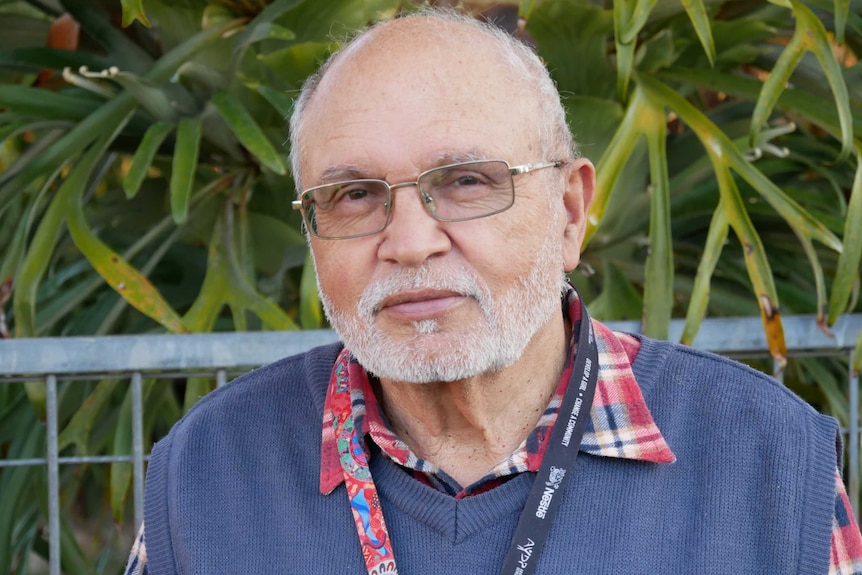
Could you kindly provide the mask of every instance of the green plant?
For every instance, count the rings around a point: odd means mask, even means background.
[[[123,0],[0,0],[0,336],[8,325],[17,337],[122,333],[314,328],[323,324],[312,271],[296,213],[289,208],[295,190],[286,165],[285,120],[301,82],[349,30],[414,6],[398,0],[307,0]],[[582,152],[598,165],[599,183],[581,269],[572,276],[599,319],[643,319],[647,334],[664,337],[671,316],[686,317],[685,342],[694,339],[704,315],[761,314],[777,361],[784,361],[781,313],[816,313],[824,330],[846,311],[857,309],[862,231],[861,87],[862,21],[859,1],[577,0],[523,0],[519,3],[464,2],[460,8],[498,18],[535,45],[557,81]],[[120,385],[109,381],[61,385],[61,448],[78,453],[124,452],[127,399]],[[45,504],[5,505],[44,476],[42,470],[23,469],[0,472],[0,575],[31,551],[46,553],[37,527]],[[0,452],[7,458],[39,455],[44,389],[38,384],[0,386]],[[127,509],[128,475],[117,465],[111,472],[93,467],[62,478],[67,501],[111,493],[96,509],[121,521]],[[846,400],[835,383],[849,366],[808,361],[788,367],[788,382],[807,399],[847,421]],[[148,426],[156,435],[212,386],[210,381],[192,379],[181,393],[145,382]],[[65,537],[69,572],[84,573],[97,564]],[[852,370],[862,361],[861,336]]]

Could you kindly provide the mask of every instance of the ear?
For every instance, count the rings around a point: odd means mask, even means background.
[[[585,158],[580,158],[571,162],[564,168],[567,172],[567,180],[563,200],[567,219],[562,238],[562,247],[565,269],[568,272],[573,270],[579,262],[581,249],[585,234],[587,213],[595,192],[595,169],[591,162]]]

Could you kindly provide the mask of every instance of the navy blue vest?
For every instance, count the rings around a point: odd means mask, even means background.
[[[672,464],[656,464],[580,454],[537,571],[542,574],[825,574],[828,569],[837,459],[837,422],[821,415],[776,382],[740,364],[680,346],[645,339],[633,368],[649,408],[678,461]],[[149,575],[331,573],[359,575],[366,572],[344,486],[325,496],[318,489],[323,401],[338,346],[328,346],[255,370],[202,399],[154,449],[148,470],[145,506],[146,539]],[[488,492],[458,501],[418,482],[385,457],[377,455],[371,464],[401,575],[498,574],[534,475],[527,472]]]

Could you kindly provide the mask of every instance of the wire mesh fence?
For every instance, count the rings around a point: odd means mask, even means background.
[[[337,339],[333,331],[321,331],[128,336],[25,339],[0,341],[0,384],[42,386],[45,399],[44,440],[38,457],[18,457],[0,450],[0,474],[8,469],[26,467],[43,469],[46,477],[39,499],[46,501],[47,570],[50,575],[60,575],[64,545],[62,539],[61,477],[65,469],[83,465],[111,465],[119,463],[131,465],[132,512],[135,529],[143,519],[144,479],[151,438],[145,434],[144,380],[169,384],[183,378],[205,377],[220,387],[241,372]],[[61,389],[97,380],[113,381],[128,388],[131,406],[130,452],[67,455],[60,450]],[[818,329],[812,316],[787,317],[783,320],[789,355],[794,358],[837,356],[850,366],[856,338],[862,329],[862,314],[841,318],[828,336]],[[768,350],[759,318],[724,318],[705,320],[693,347],[741,359],[768,358]],[[848,493],[858,518],[859,492],[859,377],[847,369],[845,383],[847,423],[842,429],[847,447],[847,474]],[[609,326],[618,331],[639,332],[638,322],[609,322]],[[671,339],[678,338],[682,330],[682,322],[674,321],[671,327]]]

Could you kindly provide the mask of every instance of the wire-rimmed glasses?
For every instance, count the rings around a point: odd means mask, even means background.
[[[563,161],[529,163],[512,167],[504,160],[479,160],[435,167],[420,174],[415,181],[390,184],[380,179],[358,179],[319,185],[303,191],[298,199],[292,202],[293,209],[301,210],[306,227],[312,235],[324,239],[350,239],[378,233],[389,224],[392,208],[392,191],[398,188],[415,186],[425,209],[436,220],[446,222],[465,221],[494,215],[510,208],[514,202],[514,176],[545,168],[563,166]]]

